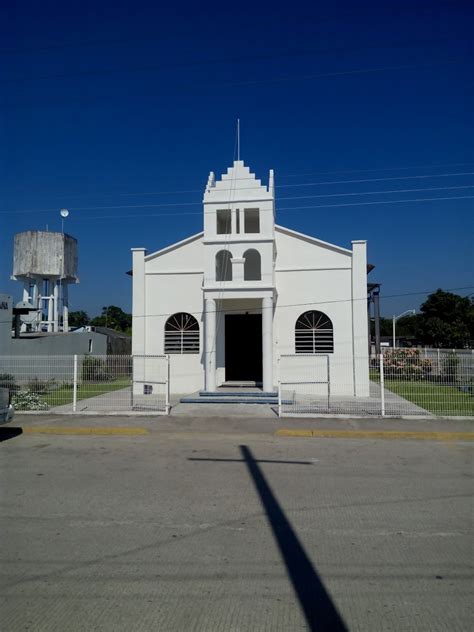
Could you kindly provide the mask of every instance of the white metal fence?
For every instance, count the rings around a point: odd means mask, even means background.
[[[53,413],[106,413],[144,411],[156,414],[168,414],[170,409],[169,386],[169,356],[87,355],[68,355],[66,356],[4,356],[0,358],[0,386],[10,387],[14,407],[18,411],[47,411]]]
[[[402,349],[386,349],[382,355],[370,358],[341,357],[336,354],[306,354],[284,355],[279,359],[279,415],[312,415],[405,416],[474,416],[474,353],[470,350]],[[13,402],[17,411],[47,411],[53,413],[116,413],[147,412],[153,414],[168,414],[170,409],[170,368],[168,356],[125,356],[70,355],[66,356],[0,356],[0,385],[9,387],[13,395]]]
[[[388,349],[378,356],[370,358],[346,358],[331,354],[311,355],[301,354],[281,356],[279,362],[279,416],[332,415],[433,417],[474,416],[474,355],[471,351],[459,350]]]

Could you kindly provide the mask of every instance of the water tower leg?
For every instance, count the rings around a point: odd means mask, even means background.
[[[25,280],[23,286],[23,292],[22,301],[28,303],[29,301],[29,280]],[[18,326],[20,327],[19,331],[24,332],[26,332],[26,324],[22,323],[22,324]]]
[[[54,285],[54,296],[53,300],[54,308],[53,316],[54,320],[53,329],[54,333],[59,331],[59,285],[55,280]]]
[[[47,296],[48,304],[48,317],[47,332],[51,332],[53,328],[53,300],[54,300],[53,296],[51,292],[52,288],[51,287],[52,283],[51,279],[48,279],[48,298]]]
[[[65,282],[62,286],[63,310],[63,331],[68,333],[69,329],[68,318],[69,313],[68,302],[68,286]]]
[[[25,281],[24,283],[23,292],[23,299],[22,297],[23,302],[29,302],[29,281]]]
[[[38,305],[38,281],[35,279],[33,283],[31,297],[31,303],[36,309]]]
[[[38,278],[37,283],[38,288],[37,301],[37,308],[39,311],[38,318],[34,326],[36,332],[40,329],[43,318],[43,298],[45,291],[44,284],[44,280]]]

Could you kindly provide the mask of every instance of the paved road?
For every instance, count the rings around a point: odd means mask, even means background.
[[[276,436],[270,421],[215,420],[149,421],[142,419],[48,421],[74,433],[84,426],[94,431],[118,430],[110,435],[44,434],[45,419],[29,417],[24,426],[29,434],[0,429],[1,475],[1,631],[172,631],[349,630],[353,631],[470,630],[474,624],[469,612],[472,589],[472,444],[454,435],[441,441],[351,436],[349,428],[338,422],[335,427],[349,430],[338,438]],[[454,430],[453,425],[399,424],[382,429]],[[298,428],[310,427],[310,422],[298,422]]]

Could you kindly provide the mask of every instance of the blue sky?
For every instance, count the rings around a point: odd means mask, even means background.
[[[85,309],[92,317],[107,303],[131,310],[130,248],[144,246],[151,252],[202,229],[202,192],[210,170],[222,174],[234,159],[236,118],[242,120],[242,158],[264,182],[271,167],[276,171],[278,223],[348,248],[352,239],[368,239],[369,261],[376,265],[368,280],[382,283],[382,313],[388,315],[419,306],[425,297],[418,291],[474,286],[472,249],[474,188],[472,47],[473,5],[467,2],[297,3],[280,5],[267,3],[204,3],[78,2],[32,2],[2,2],[0,13],[0,288],[20,300],[20,285],[10,281],[13,233],[31,229],[60,230],[59,208],[71,209],[65,230],[78,239],[80,284],[70,290],[71,309]],[[469,295],[474,288],[458,291]]]

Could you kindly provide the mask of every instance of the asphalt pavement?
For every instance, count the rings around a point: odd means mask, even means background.
[[[295,420],[263,418],[185,418],[33,416],[17,416],[13,425],[0,427],[1,479],[1,574],[0,613],[2,631],[157,630],[171,631],[348,630],[369,631],[472,630],[472,423],[467,421]]]

